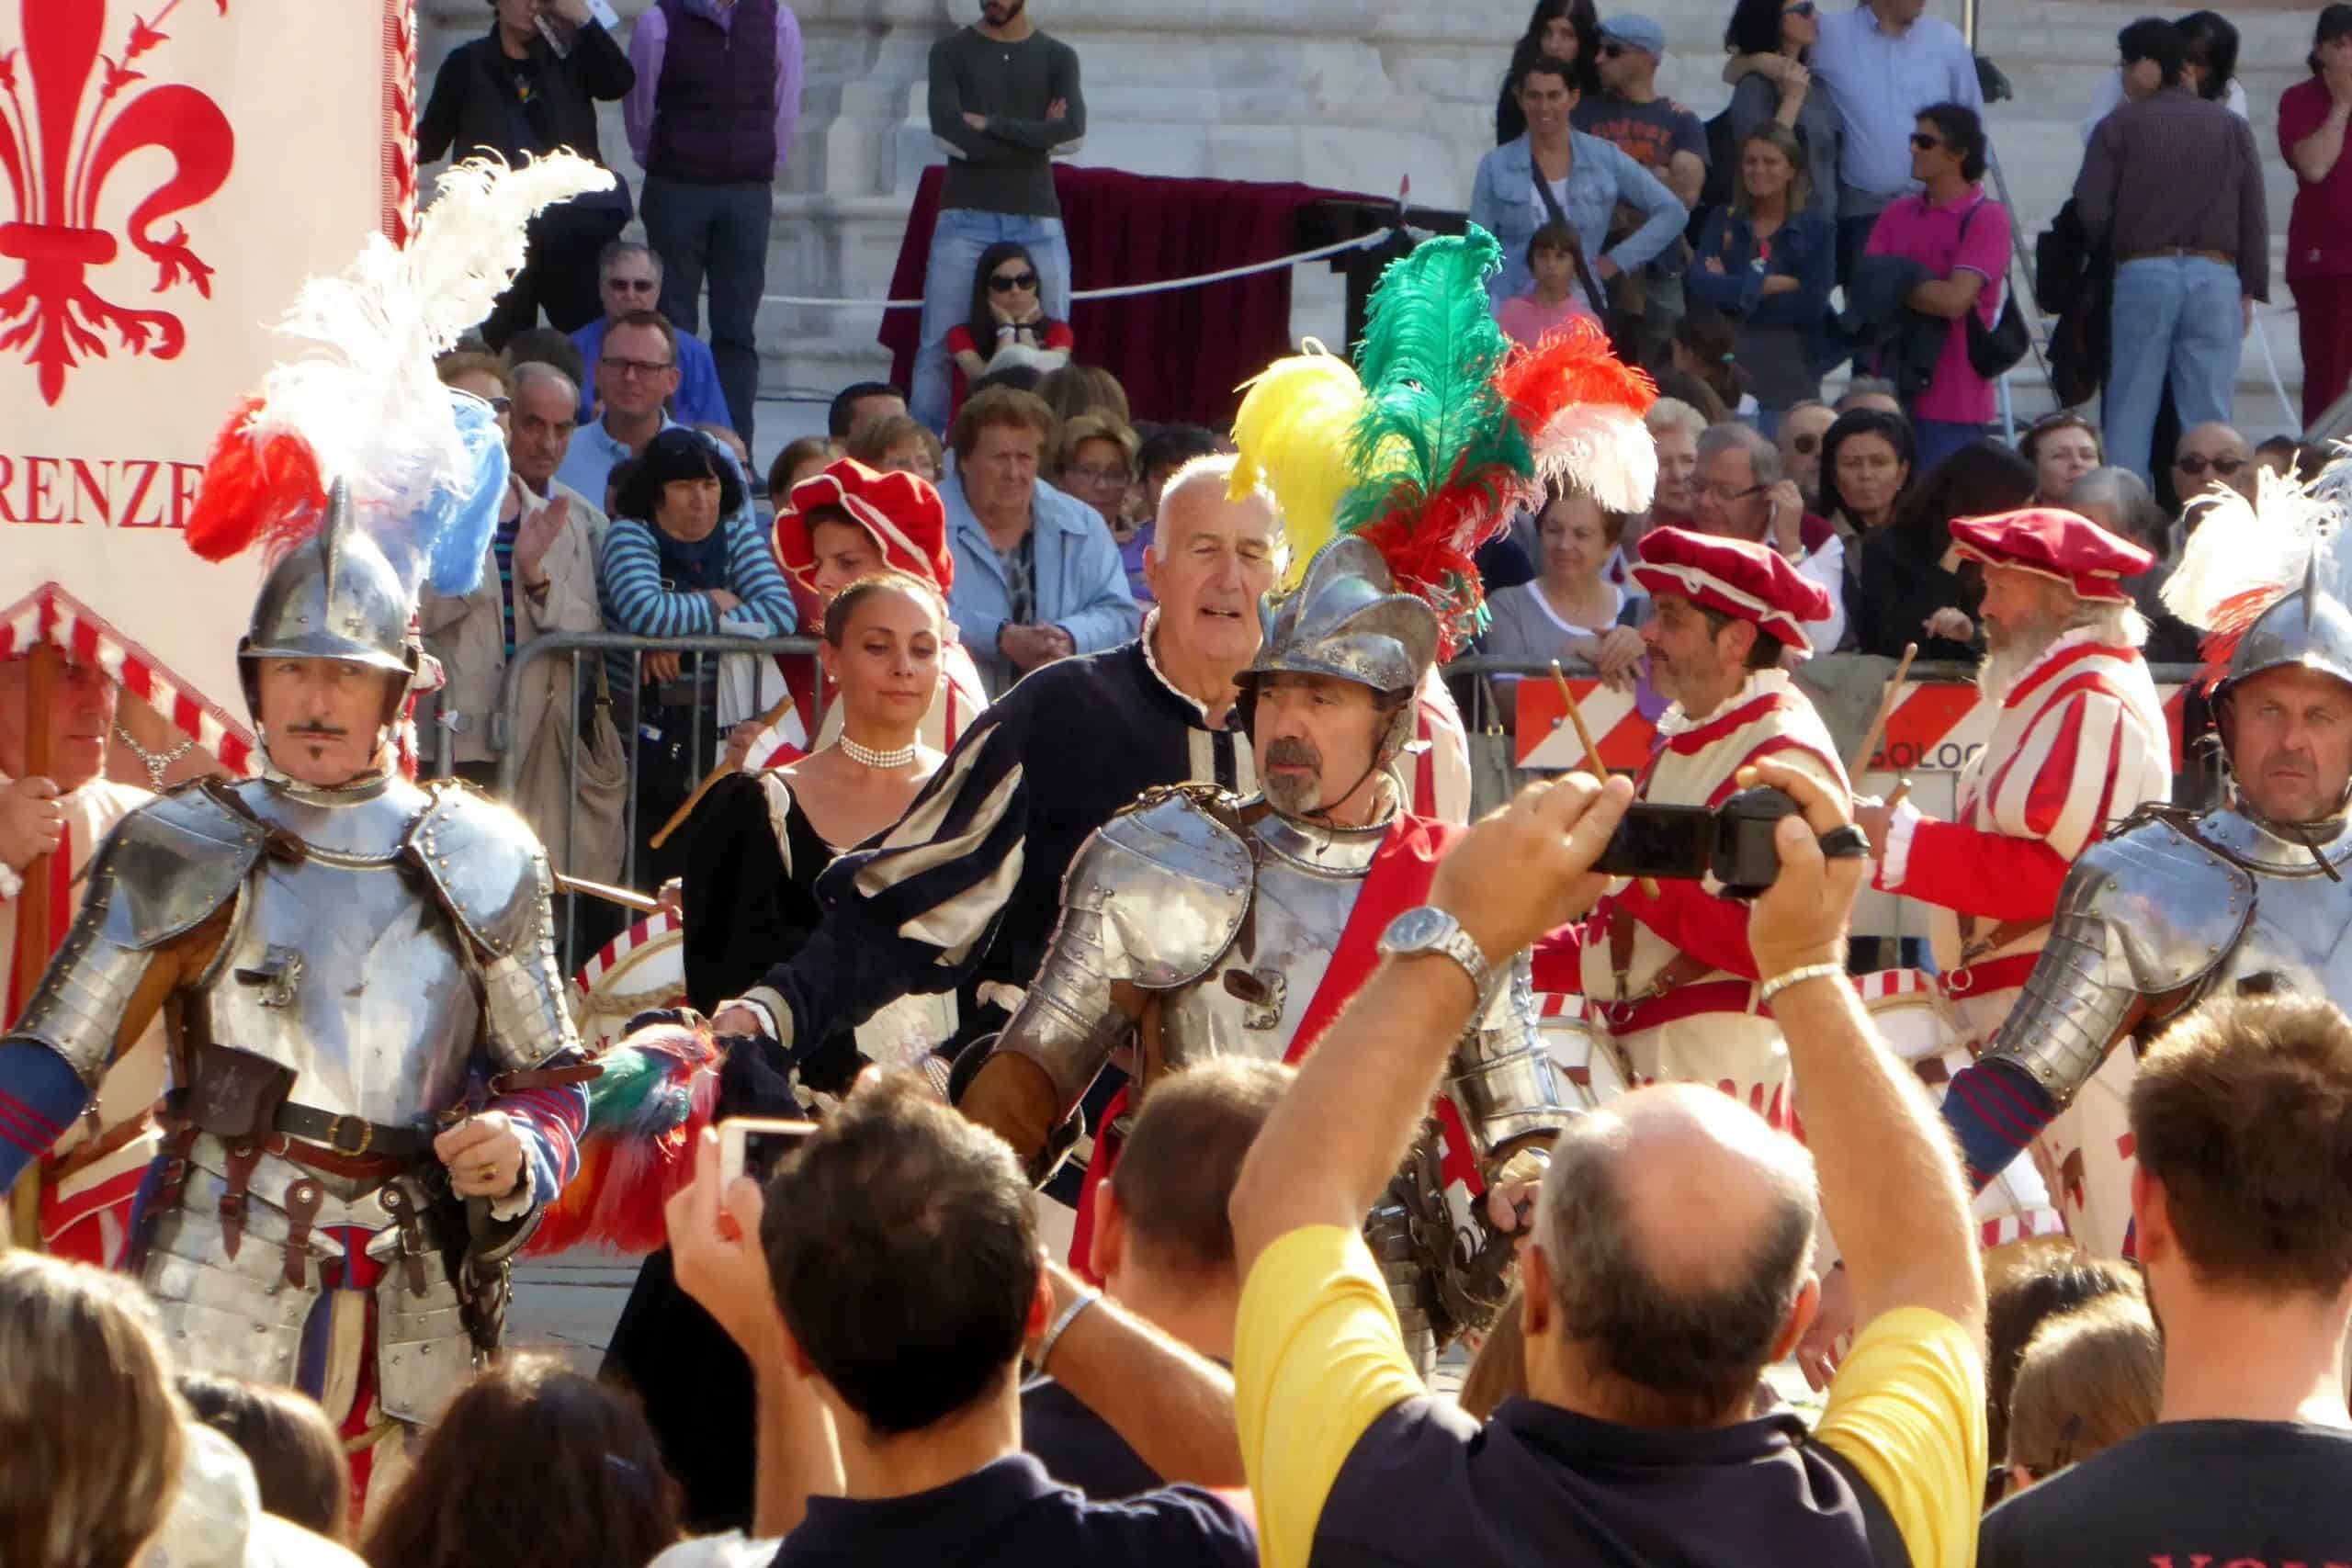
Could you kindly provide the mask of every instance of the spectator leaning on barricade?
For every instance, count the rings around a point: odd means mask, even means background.
[[[612,629],[645,638],[722,635],[756,638],[787,636],[796,628],[796,610],[767,539],[745,509],[742,479],[725,452],[702,434],[680,428],[664,431],[650,443],[619,493],[600,563],[605,615]],[[638,883],[655,887],[678,871],[684,845],[674,838],[655,851],[650,840],[711,765],[731,720],[750,714],[723,714],[717,700],[718,659],[654,652],[642,659],[643,691],[635,694],[638,737],[635,814]],[[608,661],[616,686],[631,691],[631,661],[617,654]]]
[[[1979,184],[1987,169],[1988,143],[1976,110],[1957,103],[1940,103],[1921,109],[1911,140],[1913,174],[1924,190],[1896,198],[1879,214],[1848,292],[1899,302],[1909,324],[1898,330],[1894,355],[1914,378],[1900,383],[1922,466],[1928,467],[1980,434],[1996,409],[1993,385],[1973,365],[1970,320],[1989,330],[2000,317],[2010,252],[2010,217],[2006,208],[1984,194]],[[1873,315],[1871,306],[1856,302],[1857,313]]]
[[[1106,649],[1136,635],[1141,615],[1127,589],[1117,547],[1101,517],[1088,504],[1039,481],[1039,462],[1056,430],[1050,410],[1033,394],[991,389],[967,401],[950,434],[956,470],[943,489],[956,570],[949,607],[994,697],[1025,672],[1058,659]]]
[[[2150,479],[2154,432],[2162,395],[2168,386],[2184,428],[2231,416],[2243,337],[2251,330],[2255,303],[2268,299],[2269,229],[2258,154],[2247,122],[2195,94],[2183,81],[2185,44],[2176,26],[2145,17],[2123,28],[2119,39],[2128,98],[2096,129],[2074,187],[2074,204],[2091,244],[2108,246],[2116,259],[2110,360],[2102,422],[2111,460]]]
[[[2352,1418],[2347,1416],[2342,1370],[2347,1319],[2352,1319],[2352,1022],[2323,998],[2289,993],[2212,1001],[2167,1030],[2141,1059],[2131,1096],[2132,1206],[2138,1259],[2164,1338],[2163,1397],[2157,1424],[2024,1493],[1986,1517],[1979,1561],[1989,1568],[2044,1562],[2081,1568],[2193,1560],[2323,1562],[2346,1556],[2346,1491],[2352,1483]]]
[[[1849,284],[1879,215],[1923,177],[1915,170],[1910,141],[1917,118],[1931,105],[1950,103],[1981,114],[1984,100],[1973,58],[1963,35],[1947,20],[1924,15],[1928,0],[1866,0],[1860,6],[1824,6],[1808,63],[1817,85],[1826,88],[1842,129],[1838,193],[1839,279]],[[1786,73],[1768,57],[1743,57],[1778,78]]]
[[[1756,904],[1747,931],[1805,1105],[1804,1145],[1712,1086],[1645,1087],[1569,1125],[1555,1142],[1521,1256],[1529,1396],[1505,1400],[1484,1429],[1430,1393],[1412,1371],[1357,1218],[1393,1176],[1395,1153],[1424,1115],[1452,1035],[1483,995],[1482,973],[1591,907],[1606,882],[1589,871],[1632,797],[1629,783],[1573,777],[1532,789],[1470,830],[1441,864],[1425,918],[1453,925],[1458,946],[1414,940],[1351,1002],[1306,1061],[1246,1162],[1232,1210],[1245,1282],[1237,1337],[1237,1405],[1267,1568],[1362,1563],[1461,1568],[1591,1561],[1965,1564],[1972,1555],[1983,1469],[1982,1284],[1960,1170],[1905,1071],[1871,1032],[1845,976],[1846,923],[1863,863],[1826,859],[1815,837],[1845,827],[1841,798],[1768,762],[1762,780],[1794,793],[1805,814],[1779,826],[1780,875]],[[1809,1274],[1816,1192],[1851,1274],[1862,1325],[1814,1432],[1791,1412],[1749,1419],[1761,1375],[1803,1333],[1816,1298]]]
[[[1605,286],[1648,263],[1679,239],[1689,214],[1680,200],[1654,175],[1610,141],[1572,129],[1571,116],[1580,98],[1569,66],[1544,55],[1522,67],[1517,88],[1529,130],[1480,158],[1474,181],[1469,218],[1494,235],[1504,252],[1504,266],[1488,283],[1490,298],[1498,302],[1529,291],[1532,280],[1524,254],[1534,232],[1547,223],[1564,223],[1575,229],[1596,281]],[[1637,209],[1645,216],[1640,227],[1611,247],[1609,238],[1612,217],[1621,202]]]
[[[597,288],[603,314],[570,334],[586,365],[599,362],[608,329],[632,312],[654,310],[663,284],[664,267],[661,255],[643,242],[623,239],[606,244],[598,259]],[[733,425],[710,348],[689,330],[675,333],[673,343],[677,354],[678,382],[672,395],[672,410],[678,423],[695,424],[712,423]],[[597,412],[594,387],[582,387],[578,421],[587,423]]]
[[[1496,145],[1502,145],[1524,134],[1528,123],[1517,99],[1521,71],[1541,56],[1554,59],[1571,68],[1571,80],[1580,92],[1598,91],[1596,70],[1599,41],[1599,15],[1593,0],[1537,0],[1525,30],[1514,45],[1498,96],[1496,117]]]
[[[416,127],[419,164],[491,154],[514,165],[561,148],[601,164],[595,102],[619,100],[637,85],[637,73],[613,35],[620,21],[606,0],[492,0],[493,23],[489,34],[458,46],[442,62]],[[542,308],[553,327],[569,333],[595,318],[597,253],[628,223],[632,211],[627,181],[616,181],[612,189],[574,197],[531,220],[526,264],[480,329],[492,350],[503,349],[515,333],[537,325]]]
[[[479,586],[468,595],[445,596],[427,586],[420,592],[417,618],[426,649],[442,665],[446,683],[435,697],[441,746],[452,749],[457,774],[484,788],[495,786],[501,756],[492,739],[509,667],[518,649],[550,634],[595,632],[602,626],[597,565],[607,524],[601,509],[552,478],[578,402],[576,387],[554,367],[531,362],[514,369],[509,478]],[[567,774],[579,707],[567,661],[551,658],[531,661],[504,745],[522,752],[514,806],[531,825],[559,870],[594,880],[609,880],[619,863],[601,852],[590,862],[576,854],[567,834],[575,784]]]
[[[1724,73],[1734,88],[1725,114],[1731,145],[1737,149],[1760,128],[1773,123],[1792,132],[1804,152],[1799,164],[1806,175],[1805,192],[1797,208],[1832,225],[1833,245],[1838,209],[1838,161],[1844,135],[1837,106],[1827,87],[1815,87],[1807,59],[1821,28],[1816,0],[1736,0],[1724,34],[1724,47],[1733,57]],[[1777,81],[1756,62],[1764,59],[1779,62]],[[1720,171],[1719,183],[1729,184],[1738,170]]]
[[[2290,217],[2285,276],[2296,302],[2304,374],[2302,412],[2306,428],[2313,427],[2352,381],[2352,161],[2345,158],[2347,126],[2352,126],[2352,5],[2330,4],[2318,16],[2307,79],[2287,89],[2278,103],[2280,151],[2298,181]]]
[[[972,1568],[1029,1568],[1065,1563],[1245,1568],[1258,1562],[1252,1529],[1225,1501],[1192,1486],[1170,1486],[1102,1504],[1056,1482],[1035,1457],[1023,1453],[1019,1373],[1023,1357],[1090,1404],[1158,1472],[1231,1478],[1238,1472],[1229,1381],[1220,1369],[1041,1261],[1030,1190],[1008,1146],[942,1102],[919,1075],[893,1074],[854,1092],[759,1187],[739,1179],[721,1197],[715,1135],[697,1145],[695,1181],[668,1207],[678,1279],[742,1348],[753,1369],[760,1406],[758,1544],[729,1538],[685,1544],[657,1559],[657,1568],[742,1562],[801,1564],[963,1564]]]
[[[1489,618],[1477,650],[1490,656],[1541,664],[1553,660],[1590,665],[1613,684],[1630,684],[1645,649],[1639,634],[1627,622],[1635,599],[1604,575],[1623,534],[1624,516],[1606,510],[1590,496],[1554,486],[1537,520],[1539,575],[1492,595],[1488,601]]]
[[[748,441],[753,434],[759,367],[754,322],[764,284],[774,217],[774,182],[785,167],[799,114],[803,71],[800,28],[794,13],[778,0],[654,0],[635,21],[628,46],[638,78],[624,105],[629,144],[644,170],[643,213],[648,240],[662,259],[661,310],[683,333],[695,333],[705,280],[710,292],[710,345],[731,427]]]
[[[1621,11],[1602,18],[1597,64],[1601,91],[1582,96],[1571,116],[1575,129],[1611,142],[1667,186],[1686,212],[1697,206],[1706,176],[1707,145],[1705,131],[1695,113],[1657,93],[1655,79],[1666,48],[1664,28],[1652,17]],[[1633,360],[1645,365],[1659,362],[1684,313],[1683,273],[1689,259],[1688,245],[1672,242],[1618,288],[1614,310],[1604,312]],[[1611,217],[1609,238],[1621,238],[1647,220],[1639,210]]]
[[[1735,353],[1759,409],[1758,429],[1775,437],[1782,412],[1797,404],[1817,402],[1821,370],[1833,354],[1822,339],[1835,277],[1835,229],[1830,221],[1808,210],[1802,149],[1787,129],[1769,119],[1738,142],[1735,190],[1730,208],[1709,212],[1685,286],[1692,301],[1726,313],[1737,321]]]
[[[1050,159],[1057,151],[1074,150],[1086,132],[1086,115],[1078,55],[1069,45],[1039,29],[1025,0],[980,0],[980,20],[932,44],[928,66],[927,110],[931,134],[949,154],[926,266],[920,339],[912,377],[911,412],[934,430],[944,430],[951,413],[950,330],[968,317],[976,273],[983,253],[1001,241],[1026,245],[1035,258],[1044,314],[1067,321],[1071,289],[1069,255]]]

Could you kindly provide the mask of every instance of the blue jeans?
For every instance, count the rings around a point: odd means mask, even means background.
[[[1069,320],[1071,266],[1062,220],[958,208],[940,210],[927,261],[921,332],[909,400],[910,414],[936,432],[945,431],[952,400],[952,364],[945,347],[946,334],[970,316],[973,283],[979,258],[989,246],[1001,241],[1022,243],[1029,249],[1040,275],[1043,310],[1049,318]]]
[[[2165,388],[2168,381],[2183,430],[2230,418],[2242,347],[2244,324],[2240,279],[2234,267],[2208,258],[2164,256],[2128,261],[2118,268],[2114,286],[2110,369],[2104,407],[2104,439],[2108,461],[2152,479],[2152,434]]]
[[[664,270],[659,309],[679,333],[697,333],[699,298],[707,276],[710,294],[710,348],[733,430],[751,446],[760,367],[754,327],[764,282],[773,216],[773,188],[767,182],[702,186],[649,175],[645,180],[640,207],[649,243],[661,257]]]

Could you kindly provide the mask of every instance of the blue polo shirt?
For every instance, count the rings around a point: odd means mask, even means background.
[[[1809,54],[1808,66],[1818,82],[1826,85],[1843,128],[1839,164],[1842,217],[1875,212],[1913,187],[1909,141],[1919,110],[1938,102],[1955,102],[1982,113],[1984,104],[1973,61],[1963,35],[1949,22],[1924,15],[1900,32],[1885,30],[1867,5],[1821,11],[1818,39]],[[1846,194],[1865,198],[1859,202],[1844,199]]]
[[[682,331],[675,333],[679,387],[672,400],[673,412],[680,422],[690,424],[713,423],[734,429],[734,423],[718,381],[711,350],[700,338]],[[594,372],[610,319],[601,316],[571,335],[586,361],[586,384],[582,386],[578,419],[582,429],[593,421],[594,402]]]
[[[1171,1487],[1115,1503],[1095,1503],[1052,1480],[1035,1458],[1014,1454],[932,1491],[887,1499],[808,1498],[805,1518],[783,1541],[772,1568],[834,1563],[866,1568],[1054,1568],[1063,1564],[1110,1568],[1257,1568],[1257,1540],[1248,1522],[1212,1494],[1192,1487]]]

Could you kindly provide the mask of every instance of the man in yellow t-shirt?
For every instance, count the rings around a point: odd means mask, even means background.
[[[1576,778],[1536,786],[1474,829],[1440,867],[1429,908],[1402,916],[1384,946],[1391,958],[1329,1030],[1254,1145],[1231,1205],[1244,1285],[1236,1347],[1237,1413],[1267,1568],[1360,1564],[1476,1568],[1567,1562],[1793,1562],[1959,1568],[1973,1562],[1984,1461],[1982,1280],[1961,1172],[1932,1110],[1870,1028],[1844,976],[1845,924],[1865,863],[1843,799],[1769,761],[1757,772],[1804,807],[1779,827],[1780,878],[1755,904],[1748,937],[1789,1049],[1810,1153],[1731,1098],[1690,1084],[1643,1089],[1563,1133],[1534,1204],[1522,1261],[1529,1397],[1507,1400],[1482,1431],[1414,1377],[1381,1278],[1355,1227],[1423,1112],[1451,1040],[1506,958],[1590,907],[1605,883],[1589,869],[1625,810],[1630,786]],[[1809,1269],[1816,1187],[1850,1271],[1860,1330],[1813,1434],[1788,1413],[1750,1417],[1759,1375],[1803,1335],[1818,1298]]]

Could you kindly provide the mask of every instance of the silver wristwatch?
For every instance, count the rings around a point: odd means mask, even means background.
[[[1441,953],[1453,959],[1466,972],[1480,1000],[1487,998],[1493,976],[1483,952],[1452,914],[1426,904],[1401,913],[1388,926],[1377,944],[1383,957]]]

